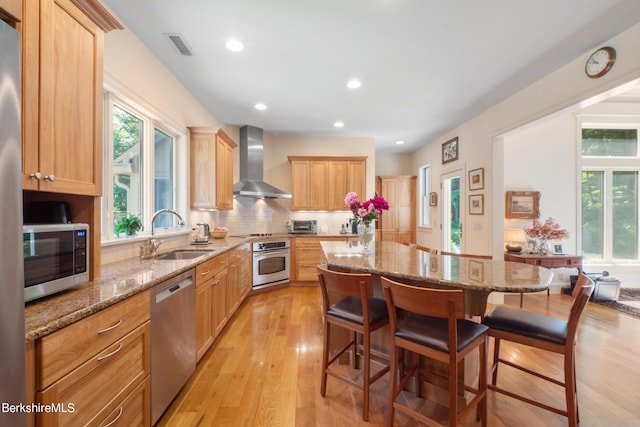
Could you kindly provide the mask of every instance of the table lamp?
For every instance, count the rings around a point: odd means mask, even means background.
[[[522,250],[522,243],[526,241],[524,230],[520,229],[504,229],[504,240],[506,243],[505,249],[506,247],[507,252],[514,253],[520,253]]]

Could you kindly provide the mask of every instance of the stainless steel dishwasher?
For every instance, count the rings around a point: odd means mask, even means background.
[[[151,304],[151,404],[152,424],[156,423],[194,371],[196,362],[195,337],[195,270],[190,270],[155,286],[152,293]]]

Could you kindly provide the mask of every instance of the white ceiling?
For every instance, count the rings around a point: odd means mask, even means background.
[[[377,150],[384,152],[413,152],[426,141],[437,137],[567,63],[595,49],[612,37],[640,21],[640,1],[636,0],[443,0],[103,0],[116,14],[220,122],[234,126],[253,125],[275,135],[358,136],[375,138]],[[162,33],[180,33],[193,52],[192,57],[180,56]],[[244,44],[245,50],[237,54],[224,48],[229,37],[239,38]],[[362,80],[362,88],[355,90],[346,88],[347,81],[354,77]],[[258,102],[266,103],[267,111],[256,111],[253,106]],[[332,127],[338,119],[346,125],[340,129]],[[403,146],[394,145],[397,140],[407,141]]]

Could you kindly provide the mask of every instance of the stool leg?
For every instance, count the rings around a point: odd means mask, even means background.
[[[573,352],[572,353],[565,355],[564,365],[565,375],[565,390],[568,421],[569,427],[575,427],[578,425],[577,414],[577,404],[576,385],[574,361]]]
[[[392,427],[394,420],[394,404],[396,396],[396,384],[398,380],[399,364],[399,356],[398,347],[393,343],[391,343],[390,365],[389,392],[386,425],[388,427]]]
[[[520,308],[524,307],[523,306],[523,293],[520,293]]]
[[[370,381],[371,377],[370,372],[370,335],[367,331],[363,334],[364,354],[364,362],[363,389],[363,420],[368,422],[369,408],[369,401]]]
[[[494,337],[494,350],[492,368],[492,385],[496,385],[497,381],[498,371],[498,363],[500,348],[500,339]]]
[[[324,336],[322,362],[321,390],[321,396],[324,397],[326,393],[327,376],[327,372],[329,355],[329,345],[330,325],[327,321],[324,326]]]

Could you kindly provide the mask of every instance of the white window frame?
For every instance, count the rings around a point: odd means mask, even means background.
[[[636,116],[619,117],[615,116],[579,116],[578,121],[578,154],[580,158],[581,166],[578,175],[578,192],[579,224],[580,229],[578,247],[582,249],[582,172],[586,171],[595,172],[604,172],[604,224],[603,228],[604,236],[602,259],[584,260],[591,263],[604,264],[640,264],[640,251],[636,260],[613,259],[613,231],[612,180],[613,172],[624,171],[634,171],[640,173],[640,117]],[[638,137],[638,153],[636,157],[616,157],[582,156],[582,132],[584,128],[593,129],[636,129]],[[640,248],[640,233],[638,233],[639,243]]]
[[[153,186],[154,178],[154,133],[157,128],[174,138],[174,208],[187,223],[188,219],[188,140],[186,132],[158,113],[149,108],[145,108],[144,103],[123,95],[115,89],[105,84],[104,102],[103,192],[102,205],[102,244],[109,244],[125,243],[148,238],[151,234],[151,219],[154,212]],[[143,120],[142,175],[142,218],[144,229],[138,233],[138,237],[128,238],[119,238],[113,234],[113,118],[113,109],[114,103]],[[165,229],[155,230],[155,234],[183,234],[188,233],[188,228],[182,227],[167,230]]]
[[[427,164],[420,167],[418,175],[419,179],[419,216],[418,227],[430,228],[432,226],[430,201],[431,183],[431,164]]]

